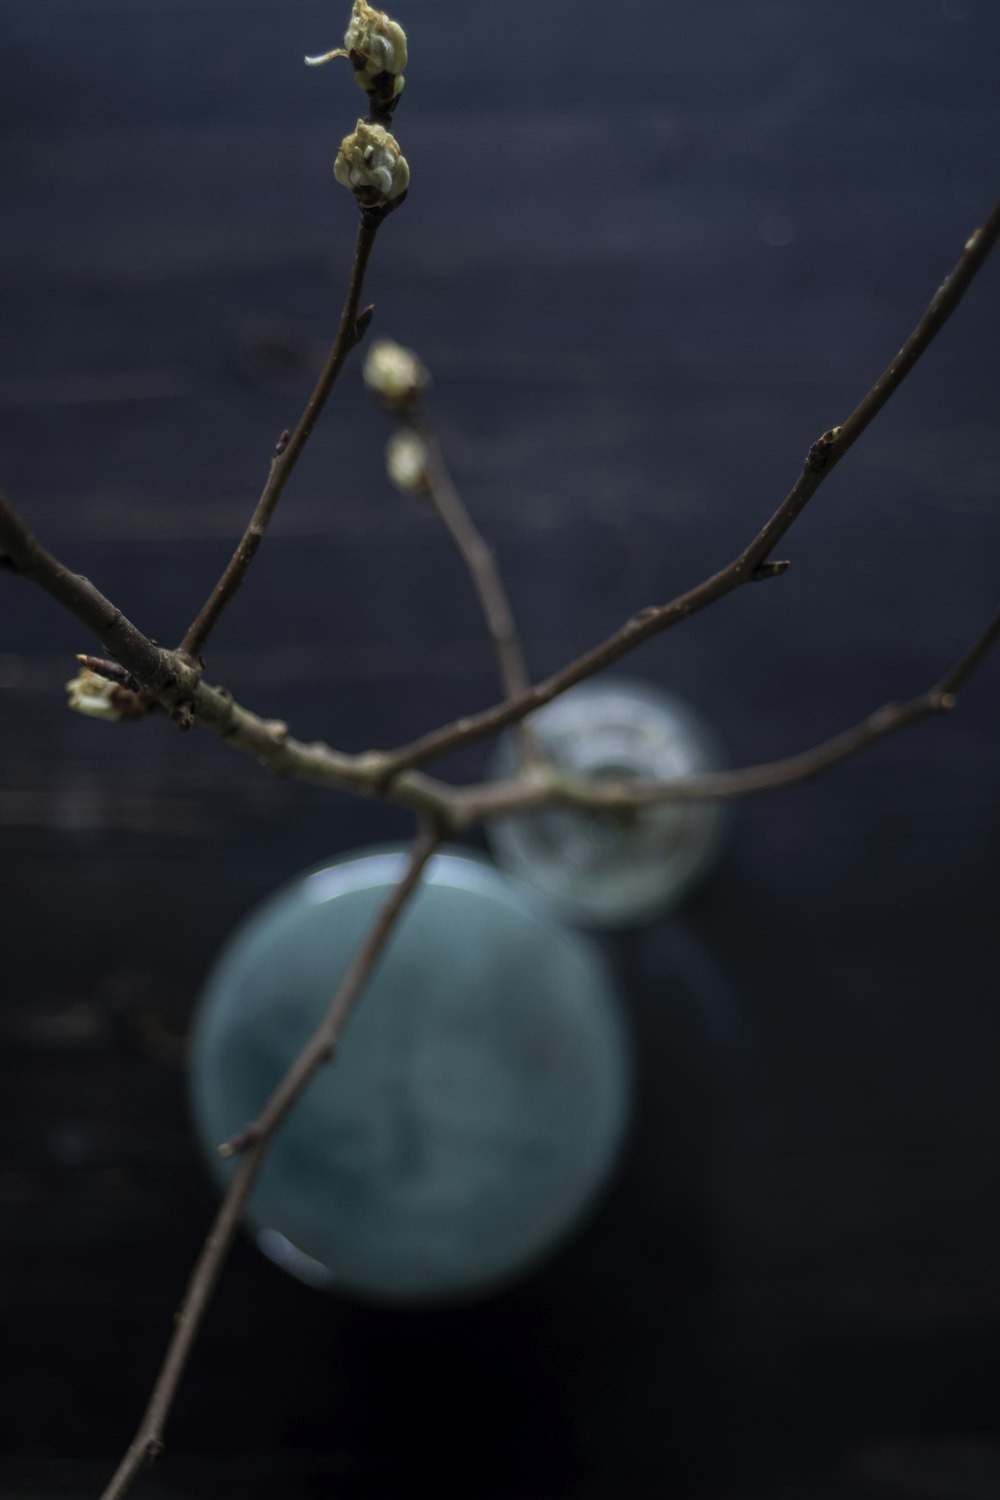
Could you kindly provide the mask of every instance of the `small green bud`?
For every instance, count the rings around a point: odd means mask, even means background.
[[[393,135],[383,127],[358,119],[356,130],[342,141],[334,166],[336,180],[351,191],[363,207],[385,206],[397,199],[407,190],[409,183],[409,168]]]

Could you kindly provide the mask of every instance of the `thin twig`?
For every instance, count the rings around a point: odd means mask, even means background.
[[[452,479],[430,420],[421,411],[415,425],[424,444],[427,498],[451,537],[470,575],[494,649],[501,686],[508,699],[516,699],[525,693],[530,685],[522,646],[493,550],[476,527]],[[540,759],[537,742],[525,722],[519,721],[517,727],[522,756],[529,762]]]
[[[413,843],[405,873],[383,903],[338,988],[322,1022],[270,1098],[258,1120],[249,1129],[242,1156],[196,1262],[182,1303],[175,1317],[174,1329],[141,1424],[101,1500],[119,1500],[145,1465],[162,1452],[164,1429],[192,1348],[270,1142],[281,1123],[320,1067],[331,1061],[357,1001],[406,904],[415,891],[441,836],[436,829],[422,829]]]
[[[794,756],[739,769],[683,777],[667,781],[576,776],[553,771],[546,780],[528,784],[521,778],[456,789],[455,795],[472,823],[555,802],[593,812],[622,811],[655,803],[729,800],[785,787],[811,778],[883,739],[930,716],[954,709],[958,690],[981,663],[1000,636],[1000,608],[980,636],[955,666],[929,690],[906,702],[886,704],[858,724]]]
[[[374,309],[359,312],[366,270],[385,209],[361,209],[350,276],[338,328],[325,365],[294,431],[283,433],[274,450],[267,481],[245,531],[217,584],[183,638],[180,650],[195,661],[201,657],[210,634],[242,584],[264,536],[286,484],[301,455],[349,354],[361,342]]]
[[[767,557],[794,522],[830,472],[864,432],[908,374],[960,302],[1000,233],[1000,200],[982,226],[971,235],[956,266],[935,293],[928,308],[898,353],[844,422],[822,434],[810,448],[799,477],[774,514],[729,565],[666,604],[648,607],[630,618],[617,632],[570,664],[517,697],[439,729],[388,753],[389,775],[395,775],[511,725],[585,679],[602,670],[645,641],[699,612],[745,583],[766,576]]]

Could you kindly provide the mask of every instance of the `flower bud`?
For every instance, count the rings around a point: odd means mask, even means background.
[[[408,494],[423,494],[428,490],[427,469],[427,451],[423,439],[411,429],[405,428],[393,434],[386,447],[386,468],[391,482],[402,492]]]
[[[130,708],[134,695],[124,690],[117,684],[86,668],[65,685],[69,697],[68,708],[89,716],[111,722],[117,722],[130,716]]]
[[[336,57],[347,56],[351,61],[359,87],[369,95],[378,95],[382,100],[391,102],[401,93],[404,83],[402,75],[407,63],[407,41],[402,27],[383,12],[374,8],[363,0],[355,0],[344,40],[344,46],[324,55],[305,58],[307,65],[318,66]]]
[[[349,188],[363,207],[384,206],[400,197],[407,190],[409,183],[409,168],[393,135],[383,127],[358,119],[356,130],[342,141],[334,166],[334,175],[340,184]]]
[[[375,341],[369,348],[362,369],[364,383],[390,411],[405,413],[413,408],[430,383],[429,372],[415,353],[387,339]]]

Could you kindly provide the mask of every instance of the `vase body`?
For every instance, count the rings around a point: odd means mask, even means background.
[[[247,1212],[249,1225],[263,1251],[304,1280],[381,1299],[408,1301],[473,1296],[519,1275],[563,1238],[586,1210],[611,1170],[625,1130],[629,1096],[629,1057],[623,1018],[606,967],[589,941],[554,925],[536,900],[485,862],[454,851],[434,855],[367,987],[335,1059],[309,1086],[270,1147]],[[402,850],[377,850],[307,873],[264,902],[227,945],[204,990],[192,1038],[191,1096],[198,1135],[220,1187],[234,1168],[216,1153],[216,1146],[253,1119],[324,1013],[341,975],[380,903],[406,867]]]

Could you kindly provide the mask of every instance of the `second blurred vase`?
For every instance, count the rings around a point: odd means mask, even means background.
[[[675,906],[711,869],[720,849],[724,817],[719,804],[694,800],[647,806],[626,817],[554,807],[495,820],[487,831],[498,864],[535,888],[558,919],[582,925],[615,926],[645,922]],[[610,677],[576,686],[532,715],[529,722],[544,754],[562,769],[595,776],[671,780],[721,769],[725,760],[713,732],[688,705],[661,691],[631,680]],[[516,775],[520,761],[514,740],[503,740],[490,769],[496,780]]]

